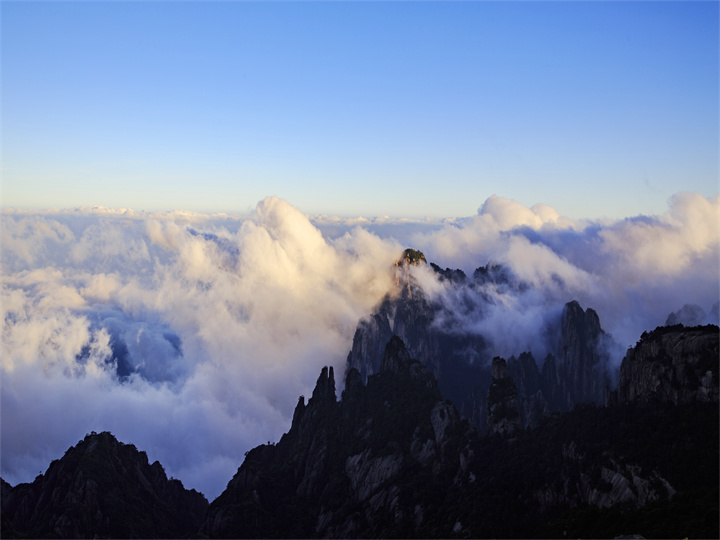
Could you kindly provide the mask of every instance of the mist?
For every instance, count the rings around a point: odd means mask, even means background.
[[[708,315],[718,298],[718,198],[680,192],[669,201],[668,212],[659,216],[637,216],[614,222],[572,222],[547,205],[526,206],[494,195],[483,203],[475,216],[457,220],[425,221],[308,216],[280,198],[268,197],[248,216],[208,215],[186,212],[155,214],[102,208],[39,212],[2,212],[2,297],[1,476],[12,484],[30,481],[88,432],[108,430],[163,463],[167,473],[212,499],[222,491],[251,447],[277,439],[288,429],[298,395],[309,396],[322,366],[331,365],[342,375],[356,325],[395,287],[393,264],[406,246],[422,250],[430,261],[468,273],[490,262],[504,265],[522,287],[486,286],[474,291],[452,289],[428,268],[412,269],[428,295],[446,305],[447,320],[437,320],[450,330],[480,333],[505,357],[530,349],[537,358],[549,346],[538,337],[567,301],[575,299],[598,312],[602,325],[623,349],[633,345],[643,331],[664,324],[670,313],[695,303]]]

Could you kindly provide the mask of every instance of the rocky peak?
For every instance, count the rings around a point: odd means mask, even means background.
[[[566,351],[573,347],[582,347],[596,338],[603,332],[600,326],[599,318],[597,314],[593,309],[588,308],[585,312],[577,301],[573,300],[564,306],[561,317],[562,340],[561,345],[561,350]]]
[[[422,289],[417,285],[416,281],[410,272],[410,267],[413,266],[427,265],[427,261],[423,253],[415,249],[408,248],[403,253],[400,259],[395,261],[396,270],[395,275],[396,286],[400,288],[399,292],[402,299],[413,299],[413,296],[422,298]]]
[[[467,278],[466,274],[462,270],[458,269],[452,269],[448,267],[443,270],[441,267],[434,263],[430,263],[430,266],[437,276],[440,282],[450,282],[456,284],[461,284],[466,282]]]
[[[718,367],[720,332],[716,325],[699,326],[690,328],[680,325],[660,327],[649,333],[645,332],[634,348],[629,349],[621,365],[618,392],[619,403],[657,399],[674,403],[711,402],[718,402]]]
[[[402,339],[395,335],[394,335],[387,344],[385,350],[380,370],[381,372],[386,371],[397,373],[402,369],[407,369],[411,362],[410,354],[408,352]]]
[[[606,386],[611,382],[608,373],[608,359],[604,343],[610,339],[601,328],[598,314],[590,308],[584,311],[577,301],[571,301],[565,305],[561,317],[561,333],[558,348],[560,377],[564,379],[565,397],[564,409],[568,410],[578,403],[590,402],[598,404],[604,403]]]
[[[362,377],[357,369],[353,367],[347,369],[345,383],[345,387],[342,395],[342,399],[345,400],[359,393],[364,386]]]
[[[469,442],[475,431],[460,420],[453,406],[441,400],[434,378],[422,364],[411,358],[402,340],[395,335],[386,345],[380,372],[370,376],[366,386],[356,368],[348,368],[342,401],[335,402],[331,368],[323,368],[312,397],[306,406],[300,397],[292,427],[276,445],[265,445],[251,450],[224,492],[211,505],[200,533],[214,537],[256,537],[260,536],[339,537],[365,535],[373,537],[398,536],[400,530],[412,536],[422,536],[418,526],[438,522],[429,512],[434,509],[430,491],[419,492],[413,486],[415,475],[420,474],[429,482],[451,482],[454,477],[468,479],[464,469],[469,459]],[[452,531],[453,521],[446,524],[447,535]]]
[[[401,257],[395,262],[395,266],[404,266],[413,265],[417,266],[422,264],[427,265],[427,261],[424,254],[421,251],[410,248],[406,248]]]
[[[511,274],[509,269],[503,265],[498,263],[488,262],[488,264],[477,268],[473,274],[473,280],[479,284],[493,283],[499,285],[506,285],[510,283],[511,279]]]
[[[491,375],[493,382],[501,380],[509,377],[509,371],[506,360],[500,357],[496,357],[492,359]]]
[[[305,403],[305,399],[302,395],[298,397],[298,402],[294,411],[293,416],[292,424],[296,424],[299,423],[304,415],[306,407]]]
[[[52,462],[45,474],[38,476],[32,484],[20,484],[3,494],[2,507],[3,523],[8,524],[20,535],[35,537],[134,537],[157,538],[181,536],[194,533],[200,524],[208,505],[204,496],[194,490],[185,490],[180,481],[167,478],[162,467],[157,461],[149,465],[147,454],[136,449],[134,445],[120,443],[109,431],[98,434],[93,432],[67,450],[63,457]]]
[[[319,402],[336,401],[336,391],[333,366],[325,366],[322,369],[311,398],[311,402]]]
[[[531,353],[525,352],[516,357],[511,357],[508,361],[508,370],[517,387],[521,409],[522,423],[523,427],[536,427],[542,418],[550,413],[544,390],[550,395],[549,387],[545,389],[536,363]],[[548,369],[552,368],[549,364]]]

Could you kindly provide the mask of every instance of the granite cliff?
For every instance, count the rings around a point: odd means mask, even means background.
[[[649,333],[644,333],[634,348],[629,349],[621,364],[617,398],[621,403],[639,400],[644,401],[654,400],[669,401],[673,403],[718,402],[718,366],[720,355],[720,333],[718,327],[714,325],[687,327],[679,325],[660,327]]]
[[[470,425],[462,421],[452,405],[442,400],[434,376],[420,363],[411,359],[402,341],[395,336],[387,344],[378,374],[370,376],[366,386],[357,370],[348,370],[341,402],[336,401],[333,369],[324,367],[308,404],[301,396],[295,411],[291,428],[276,445],[263,445],[251,451],[225,491],[211,504],[201,532],[212,537],[350,537],[445,536],[451,534],[455,521],[447,509],[434,505],[440,490],[468,481],[467,464],[476,435]]]

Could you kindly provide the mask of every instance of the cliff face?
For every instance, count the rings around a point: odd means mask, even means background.
[[[99,537],[118,537],[157,538],[181,536],[194,533],[203,519],[208,503],[203,495],[193,490],[185,490],[179,480],[168,480],[162,467],[158,462],[148,463],[147,455],[133,446],[120,443],[108,432],[87,436],[61,458],[52,462],[45,474],[38,476],[31,484],[19,484],[13,488],[3,481],[2,506],[3,536],[56,537],[66,538]]]
[[[635,347],[629,349],[621,365],[617,399],[622,403],[655,399],[675,403],[718,402],[718,364],[720,356],[719,342],[720,336],[718,327],[714,325],[687,328],[681,325],[661,327],[649,333],[645,333]]]
[[[507,439],[511,439],[523,428],[517,387],[511,377],[505,360],[496,356],[492,362],[492,381],[488,396],[488,434],[497,434]]]
[[[518,396],[521,414],[522,427],[535,427],[540,424],[541,419],[550,413],[548,401],[552,396],[539,371],[533,356],[529,353],[522,353],[518,358],[511,357],[507,363],[509,373],[518,390]],[[546,366],[550,368],[550,362],[546,362]]]
[[[604,393],[608,378],[602,370],[606,367],[601,360],[600,341],[604,335],[596,312],[589,308],[584,312],[578,302],[574,301],[566,304],[561,317],[561,339],[558,351],[567,392],[566,397],[566,406],[570,409],[575,403],[587,402],[602,403],[604,399]]]
[[[365,383],[371,375],[379,373],[385,347],[393,335],[398,335],[407,346],[409,354],[427,367],[436,379],[443,396],[453,402],[463,416],[484,432],[487,423],[486,398],[490,382],[490,371],[482,366],[482,359],[486,354],[486,345],[481,336],[447,331],[435,324],[442,314],[442,306],[429,301],[421,288],[407,271],[409,262],[398,266],[398,288],[396,296],[385,298],[372,315],[359,322],[347,360],[347,369],[355,368]],[[454,281],[464,282],[464,275],[448,271]]]
[[[403,535],[424,536],[433,528],[450,535],[454,523],[449,516],[439,516],[431,503],[435,493],[427,490],[434,483],[447,486],[467,481],[466,465],[474,432],[468,424],[461,421],[452,405],[442,401],[435,379],[423,365],[411,358],[402,341],[395,336],[387,343],[379,373],[369,377],[366,386],[357,370],[348,370],[342,402],[336,402],[331,370],[323,369],[312,397],[306,406],[300,398],[291,428],[276,445],[258,447],[250,452],[225,492],[212,503],[201,532],[214,537],[301,536],[345,537],[357,535],[383,537]],[[420,490],[417,478],[424,479]]]

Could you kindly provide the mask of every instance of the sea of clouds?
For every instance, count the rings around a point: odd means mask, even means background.
[[[538,347],[537,333],[573,298],[598,312],[603,327],[622,346],[615,360],[646,331],[664,323],[669,314],[687,304],[697,304],[708,323],[718,316],[712,310],[719,297],[719,198],[681,192],[670,199],[665,215],[639,216],[613,222],[572,222],[544,204],[529,208],[500,196],[487,199],[475,216],[456,220],[424,221],[307,216],[283,200],[272,196],[260,202],[252,216],[203,215],[189,212],[147,213],[99,208],[36,212],[5,210],[2,214],[2,337],[0,455],[2,477],[12,484],[31,480],[89,431],[109,430],[123,442],[130,442],[162,463],[168,473],[213,499],[222,491],[251,447],[277,439],[287,430],[299,394],[309,396],[322,366],[332,364],[341,375],[357,322],[395,288],[393,264],[405,247],[414,247],[442,267],[460,268],[471,276],[474,269],[491,261],[504,265],[526,286],[518,289],[497,287],[482,291],[493,302],[479,314],[428,269],[413,269],[428,295],[448,305],[449,325],[484,335],[499,354],[507,356]]]

